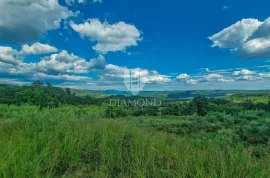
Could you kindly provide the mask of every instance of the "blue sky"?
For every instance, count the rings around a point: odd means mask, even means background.
[[[179,90],[202,89],[270,89],[268,82],[270,78],[270,65],[268,61],[270,56],[270,23],[268,6],[270,2],[265,0],[253,1],[236,1],[228,0],[220,1],[212,0],[204,1],[194,0],[188,1],[164,0],[60,0],[1,0],[0,5],[0,83],[24,85],[34,80],[48,81],[57,86],[84,89],[103,90],[112,89],[125,90],[124,82],[125,76],[123,71],[128,69],[141,76],[145,86],[145,90]]]

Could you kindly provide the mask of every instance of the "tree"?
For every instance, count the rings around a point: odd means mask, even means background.
[[[65,88],[65,90],[68,96],[72,95],[71,94],[71,90],[69,88]]]
[[[180,107],[177,103],[173,103],[171,104],[167,104],[169,105],[165,106],[163,113],[163,115],[173,115],[177,116],[180,115]]]
[[[46,81],[46,85],[49,89],[50,88],[52,87],[51,83],[47,82]]]
[[[195,97],[193,100],[193,101],[195,104],[197,108],[197,114],[200,116],[205,116],[209,110],[209,103],[207,98],[203,97]]]
[[[197,108],[196,104],[192,101],[188,103],[186,103],[184,104],[182,112],[182,115],[194,115],[192,114],[197,113]]]
[[[33,82],[32,81],[32,86],[35,88],[41,88],[42,86],[42,82],[38,80]]]
[[[242,105],[245,109],[251,110],[254,109],[254,105],[252,101],[250,100],[245,100]]]

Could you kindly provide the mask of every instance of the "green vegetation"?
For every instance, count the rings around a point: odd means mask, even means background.
[[[248,100],[253,102],[254,103],[268,103],[268,102],[270,98],[270,94],[267,92],[259,92],[261,93],[253,94],[255,93],[251,94],[247,94],[247,93],[242,94],[238,94],[231,97],[230,99],[235,102],[243,102],[243,100]]]
[[[1,93],[0,106],[0,177],[7,178],[14,177],[18,178],[29,177],[156,177],[162,178],[167,177],[233,177],[248,178],[258,177],[262,178],[270,176],[270,104],[267,93],[239,94],[223,98],[207,98],[199,96],[187,101],[163,99],[160,106],[136,106],[124,105],[109,106],[109,99],[131,100],[142,99],[141,97],[109,96],[98,98],[85,94],[76,94],[73,90],[57,88],[48,84],[44,86],[39,82],[34,82],[32,86],[19,87],[2,85],[0,89]],[[256,98],[264,98],[263,102],[256,100]]]
[[[234,139],[233,131],[228,128],[219,129],[217,136],[202,139],[198,136],[192,138],[189,134],[201,135],[196,131],[215,131],[216,127],[212,126],[210,116],[203,117],[201,122],[209,122],[200,126],[192,118],[169,117],[165,118],[127,118],[113,120],[104,118],[104,110],[96,107],[60,107],[56,109],[45,109],[41,110],[37,107],[27,106],[22,107],[1,105],[1,135],[0,144],[5,146],[0,147],[0,177],[116,177],[269,177],[270,161],[268,152],[263,152],[265,148],[257,149],[247,146],[243,143],[231,141]],[[175,133],[172,129],[179,128],[176,132],[180,137],[150,129],[151,127],[171,133]],[[260,157],[256,154],[264,154]]]

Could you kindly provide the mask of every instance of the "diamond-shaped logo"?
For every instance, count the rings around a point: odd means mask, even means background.
[[[136,70],[125,69],[124,72],[124,83],[126,87],[132,94],[133,95],[138,95],[141,90],[142,92],[143,87],[145,86],[145,82],[142,79],[142,71],[138,70],[134,71]]]

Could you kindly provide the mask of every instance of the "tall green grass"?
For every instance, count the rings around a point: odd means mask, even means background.
[[[118,119],[114,120],[102,119],[104,113],[102,109],[94,107],[65,107],[48,110],[47,109],[41,110],[35,107],[16,107],[0,106],[0,146],[0,177],[17,177],[21,178],[26,177],[110,177],[184,177],[241,177],[245,178],[252,177],[269,177],[270,160],[268,156],[256,160],[252,155],[252,150],[245,149],[243,145],[237,144],[233,147],[224,145],[219,145],[210,140],[206,140],[194,139],[161,133],[156,131],[140,129],[136,127],[128,121]]]

